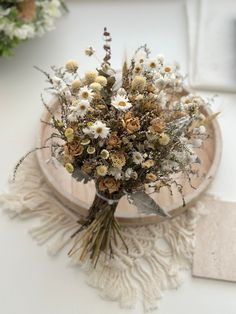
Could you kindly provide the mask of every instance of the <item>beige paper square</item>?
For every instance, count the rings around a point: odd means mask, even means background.
[[[207,196],[204,201],[206,207],[209,211],[208,215],[202,217],[198,223],[196,230],[196,244],[193,259],[192,275],[194,276],[215,279],[231,281],[236,281],[236,203],[215,200]]]

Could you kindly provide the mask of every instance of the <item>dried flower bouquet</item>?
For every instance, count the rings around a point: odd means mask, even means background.
[[[194,151],[194,147],[200,147],[208,136],[205,124],[214,117],[205,117],[200,109],[208,104],[200,97],[184,93],[184,83],[177,64],[171,65],[167,63],[162,55],[152,58],[149,49],[145,46],[138,48],[131,60],[123,63],[121,79],[111,65],[110,34],[104,28],[104,42],[105,56],[99,68],[86,72],[83,76],[79,72],[79,64],[74,60],[70,60],[61,68],[53,68],[53,76],[43,71],[47,78],[51,90],[57,97],[59,104],[59,115],[55,116],[44,101],[44,104],[52,116],[51,125],[54,130],[50,138],[52,140],[51,149],[53,158],[60,162],[75,179],[86,184],[89,180],[94,180],[96,187],[96,194],[88,216],[80,221],[81,226],[76,233],[81,233],[81,260],[89,257],[95,266],[101,252],[108,256],[113,256],[113,249],[118,241],[123,241],[119,224],[114,215],[119,199],[125,194],[128,198],[129,202],[135,205],[140,212],[159,215],[165,217],[169,215],[153,200],[150,194],[161,191],[162,187],[167,187],[172,194],[173,185],[177,188],[183,199],[184,204],[183,186],[176,180],[176,176],[184,176],[191,186],[191,178],[197,173],[192,166],[201,161]],[[84,51],[88,56],[92,56],[96,52],[90,47]],[[69,253],[74,254],[76,246]]]

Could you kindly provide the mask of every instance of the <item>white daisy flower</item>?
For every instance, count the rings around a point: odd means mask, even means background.
[[[81,117],[84,117],[88,110],[88,109],[90,106],[89,102],[86,100],[80,100],[74,104],[73,105],[72,110],[75,111],[76,111],[77,115]]]
[[[109,170],[109,174],[113,176],[114,176],[115,179],[118,180],[122,179],[122,173],[120,169],[113,167]]]
[[[135,54],[134,59],[136,63],[145,63],[145,62],[147,58],[147,53],[143,50],[145,49],[142,49],[140,50]]]
[[[143,156],[139,151],[138,153],[137,151],[133,153],[133,162],[136,164],[142,164],[143,160],[144,160]]]
[[[99,138],[97,137],[105,138],[107,137],[110,131],[110,128],[107,127],[106,124],[105,124],[100,121],[96,121],[90,128],[94,136],[94,138]]]
[[[81,88],[79,92],[79,98],[83,100],[86,100],[90,102],[93,98],[94,94],[92,90],[93,89],[88,88],[90,87],[85,86]]]
[[[146,62],[146,66],[148,69],[149,70],[157,70],[159,65],[158,61],[155,59],[147,59]]]
[[[113,107],[114,106],[117,109],[123,111],[125,111],[132,107],[131,103],[129,102],[128,98],[124,97],[126,96],[116,95],[118,96],[114,97],[111,103]]]

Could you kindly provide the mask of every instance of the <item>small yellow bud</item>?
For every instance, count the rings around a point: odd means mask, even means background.
[[[74,80],[71,85],[72,90],[75,91],[79,90],[79,88],[80,88],[82,84],[81,80],[77,79],[78,80]]]
[[[167,146],[170,140],[169,136],[167,134],[163,133],[160,134],[159,142],[160,144],[165,146],[166,144]]]
[[[135,76],[132,82],[132,89],[134,90],[143,91],[146,85],[146,78],[142,76]]]
[[[91,88],[96,92],[100,91],[102,89],[102,85],[96,82],[90,84],[90,88]]]
[[[86,82],[90,84],[94,82],[96,79],[98,75],[98,72],[96,71],[89,71],[85,73],[85,78]]]
[[[98,76],[96,79],[96,82],[103,86],[103,87],[107,85],[107,81],[106,77],[102,76]]]
[[[71,128],[67,128],[64,133],[65,137],[66,137],[68,142],[72,142],[74,138],[74,130]]]
[[[78,68],[78,64],[77,61],[73,60],[69,60],[66,64],[65,67],[68,72],[72,73],[76,72]]]
[[[81,145],[82,145],[86,146],[87,145],[91,142],[89,138],[86,138],[81,141]]]
[[[64,131],[66,132],[64,133],[66,137],[69,137],[73,135],[74,134],[74,130],[72,128],[68,128]]]
[[[106,159],[110,158],[109,157],[109,152],[105,149],[103,149],[100,154],[101,158]]]
[[[152,182],[155,182],[157,180],[157,176],[156,175],[152,173],[148,173],[146,176],[146,179]]]
[[[94,147],[90,146],[87,148],[87,153],[90,154],[94,154],[96,150]]]
[[[74,171],[74,167],[73,166],[71,163],[66,163],[65,167],[68,172],[71,173]]]

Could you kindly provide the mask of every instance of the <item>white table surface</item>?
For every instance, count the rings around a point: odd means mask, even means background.
[[[183,73],[187,72],[187,43],[186,24],[183,1],[111,1],[105,0],[81,1],[68,1],[70,13],[57,22],[57,29],[42,38],[30,41],[16,48],[15,58],[0,60],[0,132],[1,136],[0,189],[4,190],[10,172],[17,161],[25,152],[34,147],[39,118],[43,108],[40,101],[40,93],[45,86],[44,79],[32,66],[36,65],[47,70],[51,64],[60,65],[72,58],[78,59],[82,70],[93,68],[96,64],[95,59],[89,59],[82,54],[85,47],[92,45],[101,53],[103,26],[107,25],[112,34],[113,66],[118,68],[125,49],[129,52],[135,49],[139,44],[147,43],[154,53],[164,53],[170,61],[177,60],[182,64]],[[7,314],[108,314],[125,313],[134,314],[143,313],[140,303],[135,310],[121,310],[117,303],[102,300],[96,291],[85,283],[85,275],[77,268],[68,267],[68,259],[65,253],[55,258],[48,257],[44,246],[39,248],[26,231],[33,222],[12,220],[0,211],[0,314]],[[159,309],[153,313],[166,314],[211,314],[236,314],[236,283],[225,282],[192,278],[190,273],[186,273],[183,284],[178,290],[165,292]],[[222,128],[224,148],[221,166],[211,189],[213,193],[227,200],[236,200],[236,164],[235,160],[236,146],[235,136],[236,132],[236,94],[220,94],[216,101],[215,109],[220,109],[222,113],[219,121]]]

